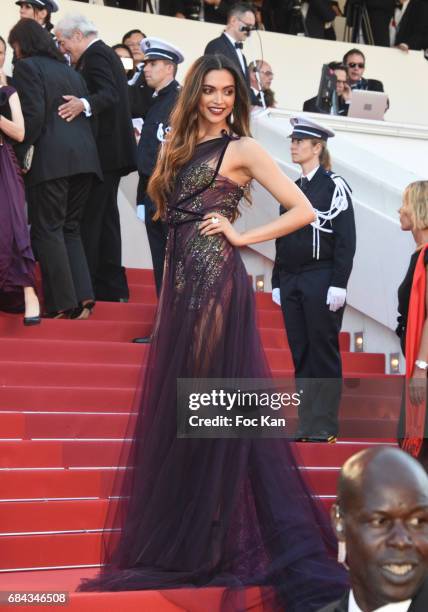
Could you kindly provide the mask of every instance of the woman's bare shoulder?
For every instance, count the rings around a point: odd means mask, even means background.
[[[254,156],[255,155],[257,156],[261,154],[265,151],[261,145],[252,137],[248,136],[244,136],[235,140],[231,143],[236,153],[245,158]]]

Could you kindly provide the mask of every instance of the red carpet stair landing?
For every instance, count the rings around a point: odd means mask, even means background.
[[[106,512],[114,470],[118,466],[123,439],[132,408],[134,391],[141,365],[145,360],[147,347],[130,343],[132,337],[150,334],[156,306],[156,298],[151,270],[127,270],[132,294],[130,303],[99,303],[89,321],[66,321],[44,320],[40,326],[24,328],[21,317],[0,314],[0,590],[73,590],[81,576],[93,574],[100,558],[100,534]],[[316,493],[328,504],[333,500],[338,469],[347,457],[374,441],[351,441],[359,435],[360,420],[370,418],[379,439],[393,438],[394,422],[386,425],[380,421],[382,401],[387,411],[388,397],[376,401],[377,417],[373,409],[373,398],[362,403],[360,397],[350,391],[346,397],[342,436],[350,439],[331,446],[314,444],[300,446],[302,466],[309,474]],[[275,376],[292,375],[292,363],[283,328],[281,310],[271,302],[269,294],[257,293],[258,322],[264,345]],[[118,597],[111,594],[72,594],[71,609],[172,611],[179,609],[160,593],[131,593]],[[345,374],[382,377],[385,370],[385,356],[378,354],[351,353],[349,335],[343,332],[341,339]],[[215,590],[207,589],[207,597],[211,597],[208,609],[203,602],[203,593],[198,595],[198,605],[189,602],[189,609],[214,611]]]

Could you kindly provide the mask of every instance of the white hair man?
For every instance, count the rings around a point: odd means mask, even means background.
[[[127,301],[129,294],[125,272],[121,262],[121,240],[117,196],[120,178],[136,168],[136,146],[132,125],[126,76],[119,58],[114,51],[100,39],[95,24],[83,15],[70,15],[60,21],[54,31],[62,51],[69,54],[72,62],[86,81],[89,94],[86,98],[77,98],[64,94],[64,103],[59,108],[59,115],[66,121],[71,121],[82,113],[95,119],[97,145],[105,182],[94,185],[82,222],[82,235],[96,298],[107,301]]]

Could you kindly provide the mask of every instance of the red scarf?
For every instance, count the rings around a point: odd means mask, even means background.
[[[426,269],[424,259],[428,243],[421,250],[417,260],[412,283],[406,329],[406,406],[405,437],[403,441],[402,448],[416,458],[419,454],[422,446],[425,430],[425,423],[426,401],[419,405],[414,405],[410,402],[408,381],[412,376],[419,349],[423,327],[426,317]]]

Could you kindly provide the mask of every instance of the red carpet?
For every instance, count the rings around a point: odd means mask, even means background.
[[[130,338],[150,333],[156,301],[151,271],[130,270],[131,300],[129,304],[99,303],[90,321],[60,321],[44,320],[39,327],[23,328],[21,317],[0,314],[0,590],[74,590],[81,577],[91,575],[97,570],[88,568],[99,563],[100,537],[115,467],[118,463],[122,441],[131,410],[137,376],[146,356],[146,347],[130,343]],[[348,437],[335,445],[299,445],[302,469],[306,469],[316,492],[328,506],[334,497],[338,469],[345,459],[371,442],[354,441],[362,433],[365,420],[370,419],[371,435],[383,440],[394,437],[395,424],[381,419],[389,414],[390,395],[399,393],[399,380],[385,391],[378,390],[380,378],[384,378],[385,356],[376,354],[350,353],[350,336],[344,332],[340,338],[345,374],[378,378],[373,388],[378,397],[363,397],[351,387],[345,388],[341,434]],[[139,592],[115,594],[72,594],[67,610],[176,612],[184,608],[174,604],[174,592]],[[280,309],[272,303],[269,294],[257,293],[258,320],[264,345],[275,377],[292,374],[292,363],[285,336]],[[187,610],[216,612],[222,589],[202,589],[196,598],[190,589]],[[33,610],[35,606],[19,606],[20,610]],[[290,418],[290,427],[295,425],[295,415]],[[49,610],[65,608],[51,605]],[[249,598],[258,592],[248,591]]]

